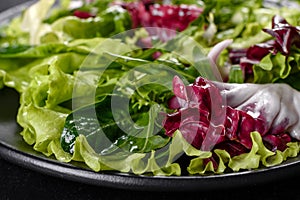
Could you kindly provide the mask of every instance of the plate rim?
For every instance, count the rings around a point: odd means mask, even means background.
[[[0,140],[0,157],[14,164],[31,170],[40,173],[63,179],[91,185],[108,187],[113,188],[148,191],[205,191],[219,189],[226,189],[234,187],[245,186],[252,184],[262,184],[271,181],[290,176],[300,169],[300,155],[295,158],[299,158],[294,162],[290,161],[276,166],[261,169],[211,175],[171,176],[154,176],[136,175],[127,173],[115,172],[96,172],[74,166],[68,163],[64,163],[47,157],[46,156],[42,157],[18,150],[18,149]],[[4,11],[0,12],[0,25],[3,25],[35,1],[31,0],[10,8]],[[13,88],[8,88],[13,90]]]
[[[5,10],[0,12],[0,26],[7,24],[11,18],[12,19],[17,14],[21,14],[22,11],[26,8],[33,4],[33,3],[37,1],[38,0],[28,0],[18,5],[13,6]]]
[[[141,191],[206,191],[222,189],[227,189],[248,186],[252,184],[258,185],[289,177],[296,172],[299,171],[299,166],[300,160],[257,170],[250,170],[239,172],[226,173],[218,175],[213,175],[179,176],[156,176],[136,175],[127,173],[115,172],[95,172],[91,170],[80,168],[68,163],[65,163],[45,157],[36,156],[29,153],[20,151],[0,141],[0,154],[1,158],[17,165],[31,170],[36,172],[58,178],[85,184],[97,186],[102,186],[111,188],[126,189]]]

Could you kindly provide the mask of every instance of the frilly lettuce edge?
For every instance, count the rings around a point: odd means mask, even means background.
[[[34,137],[41,134],[34,134],[35,131],[42,131],[32,128],[37,127],[33,124],[27,124],[21,134],[26,142],[32,145],[35,150],[41,152],[46,156],[55,156],[56,159],[62,162],[78,162],[86,164],[92,170],[96,172],[103,171],[117,171],[125,173],[131,173],[139,175],[144,174],[167,176],[179,176],[183,173],[180,164],[175,161],[183,155],[190,157],[190,163],[186,170],[192,175],[220,174],[230,172],[237,172],[243,170],[257,169],[261,167],[269,167],[281,164],[290,157],[296,157],[300,150],[299,142],[291,142],[287,144],[287,148],[283,151],[272,152],[265,147],[262,141],[261,135],[257,132],[252,132],[251,137],[253,145],[249,153],[245,153],[232,158],[226,150],[215,149],[214,152],[219,158],[217,170],[214,168],[211,161],[204,165],[204,159],[212,157],[212,152],[201,151],[191,146],[183,137],[180,131],[176,131],[171,141],[167,146],[163,148],[164,152],[158,150],[147,153],[135,153],[123,152],[119,154],[107,156],[102,156],[98,154],[92,149],[83,135],[79,135],[76,139],[74,153],[70,154],[63,151],[61,147],[57,130],[53,130],[53,134],[47,133],[47,137]],[[62,125],[66,114],[58,114],[59,112],[49,112],[49,110],[44,108],[33,108],[29,105],[30,109],[34,109],[35,116],[54,115],[50,117],[58,119],[56,123]],[[163,159],[163,164],[158,162]],[[26,113],[30,115],[30,111]]]

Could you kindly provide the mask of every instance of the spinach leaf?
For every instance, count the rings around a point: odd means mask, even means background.
[[[161,108],[157,104],[151,108],[147,116],[147,111],[137,113],[133,113],[128,117],[126,113],[122,108],[122,106],[114,108],[120,112],[115,113],[112,111],[111,102],[112,97],[107,96],[104,100],[88,106],[79,109],[70,114],[67,118],[61,138],[61,145],[64,150],[72,154],[74,146],[77,137],[82,134],[86,137],[89,144],[95,151],[97,153],[104,155],[114,152],[121,149],[128,152],[149,152],[152,150],[165,146],[169,140],[164,134],[161,129],[161,119],[160,114]],[[125,97],[114,96],[119,100],[116,101],[123,101]],[[126,125],[127,129],[123,131],[119,124]],[[147,122],[148,122],[146,126],[142,126]],[[114,118],[118,119],[116,122]],[[152,133],[157,133],[156,135]]]

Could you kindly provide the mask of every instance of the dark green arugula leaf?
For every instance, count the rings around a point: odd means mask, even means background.
[[[120,104],[115,104],[115,106],[121,106],[113,108],[119,112],[115,113],[112,111],[111,100],[112,97],[106,97],[103,101],[79,109],[70,114],[67,118],[61,138],[61,145],[64,150],[73,154],[73,149],[76,138],[81,134],[85,135],[91,147],[99,154],[107,154],[115,151],[121,149],[128,152],[148,152],[155,149],[160,148],[167,144],[169,140],[169,138],[165,136],[161,130],[161,123],[159,122],[161,119],[159,114],[161,110],[159,106],[157,105],[150,108],[149,117],[146,110],[136,113],[130,113],[129,117]],[[124,97],[118,97],[114,96],[113,98],[117,98],[117,101],[124,101]],[[123,129],[119,127],[126,127],[126,130]],[[115,122],[115,118],[119,119]],[[143,125],[147,122],[146,126]],[[152,133],[158,133],[156,135]]]
[[[20,45],[0,48],[0,57],[3,58],[42,58],[50,56],[56,54],[58,54],[70,52],[74,52],[84,54],[88,54],[88,52],[83,49],[79,47],[70,47],[64,44],[58,43],[50,43],[46,44],[42,44],[37,46],[24,45]]]

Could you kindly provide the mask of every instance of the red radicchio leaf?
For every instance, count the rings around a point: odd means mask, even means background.
[[[90,13],[86,11],[75,10],[73,14],[75,16],[82,19],[86,19],[92,17],[96,17]]]
[[[279,151],[284,151],[287,147],[286,143],[291,142],[291,139],[289,135],[284,133],[281,134],[277,135],[270,135],[270,134],[263,137],[263,140],[266,146],[270,146],[269,147],[272,151],[281,150]]]
[[[190,23],[196,19],[202,13],[203,9],[192,5],[179,5],[181,6],[173,5],[164,5],[158,4],[153,1],[142,1],[142,2],[120,3],[124,8],[129,11],[133,22],[133,29],[141,26],[146,28],[151,35],[159,37],[161,41],[167,41],[171,39],[175,36],[176,31],[182,31],[186,29]]]
[[[290,51],[292,45],[296,45],[299,49],[300,47],[300,30],[296,27],[291,25],[283,18],[277,15],[275,15],[272,19],[272,29],[262,29],[267,33],[268,33],[274,37],[275,37],[275,44],[277,45],[273,46],[284,55],[289,55]]]
[[[188,24],[197,19],[204,9],[191,5],[179,5],[181,6],[173,5],[147,4],[140,2],[135,2],[131,3],[123,4],[123,5],[130,13],[132,17],[134,23],[133,28],[140,26],[147,27],[157,27],[168,28],[174,30],[182,31],[187,28]]]
[[[212,163],[214,170],[217,170],[218,166],[218,163],[220,159],[219,158],[216,153],[213,152],[212,156],[209,158],[207,158],[203,159],[203,165],[205,166],[210,162]]]
[[[179,5],[181,6],[169,5],[165,5],[154,4],[154,5],[149,7],[149,15],[150,17],[149,21],[145,20],[141,20],[142,25],[145,26],[149,26],[162,27],[170,29],[180,31],[184,31],[182,30],[186,29],[190,22],[194,21],[202,12],[202,9],[199,8],[195,6]]]
[[[276,39],[259,44],[254,45],[247,49],[231,50],[229,57],[233,65],[239,63],[241,67],[244,72],[245,76],[254,74],[252,69],[253,65],[261,61],[264,57],[270,53],[275,54],[279,52],[283,55],[288,56],[290,53],[292,46],[294,45],[298,48],[300,48],[300,32],[299,28],[291,25],[283,18],[277,15],[272,18],[272,29],[263,29],[263,31],[273,36]]]
[[[197,149],[209,151],[215,148],[225,149],[231,156],[233,156],[248,152],[252,146],[252,141],[250,135],[251,132],[256,131],[260,133],[268,146],[273,150],[285,150],[287,142],[291,141],[290,135],[282,134],[284,130],[277,131],[276,135],[272,135],[272,129],[268,129],[263,118],[255,118],[245,112],[247,111],[235,109],[229,106],[224,106],[222,101],[222,97],[219,89],[210,81],[201,77],[197,78],[194,83],[185,87],[179,77],[174,77],[173,82],[174,87],[180,87],[180,89],[174,88],[175,95],[169,102],[169,106],[176,109],[174,113],[166,114],[163,124],[166,134],[171,137],[176,130],[180,130],[184,138]],[[213,142],[210,144],[204,144],[204,141]]]
[[[241,63],[240,62],[240,60],[241,58],[246,56],[247,55],[246,52],[247,54],[247,49],[229,49],[229,57],[230,61],[233,65]]]
[[[175,76],[173,80],[173,89],[175,96],[177,96],[182,99],[187,100],[187,95],[186,88],[184,84],[181,79],[177,76]]]
[[[230,155],[232,157],[239,155],[243,153],[249,152],[249,149],[248,149],[240,143],[236,141],[232,140],[234,141],[227,141],[220,143],[215,146],[216,149],[226,150]]]

